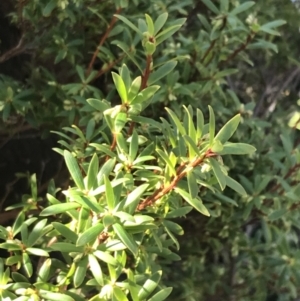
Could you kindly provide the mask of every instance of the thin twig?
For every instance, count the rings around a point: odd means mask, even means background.
[[[17,45],[14,47],[10,49],[0,56],[0,63],[2,63],[6,61],[15,56],[19,55],[19,54],[24,52],[25,51],[27,47],[24,44],[24,39],[25,41],[24,35],[22,35]]]
[[[106,31],[102,37],[97,47],[89,64],[87,71],[87,75],[89,75],[91,71],[98,54],[100,50],[100,47],[103,45],[107,38],[114,26],[118,19],[114,16],[113,17]],[[121,12],[122,8],[118,8],[115,13],[115,14],[119,14]]]

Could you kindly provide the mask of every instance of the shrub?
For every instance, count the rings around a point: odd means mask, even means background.
[[[202,1],[206,14],[193,14],[191,1],[147,4],[136,1],[129,5],[124,1],[105,2],[93,1],[21,1],[18,10],[10,16],[22,31],[21,46],[32,51],[26,81],[21,82],[2,75],[2,121],[7,130],[16,127],[14,120],[44,131],[45,136],[50,130],[60,137],[60,148],[54,149],[64,157],[71,180],[68,189],[62,190],[52,181],[44,198],[39,196],[36,175],[30,176],[31,194],[23,197],[21,204],[13,205],[7,209],[22,208],[11,227],[0,227],[1,248],[10,254],[1,260],[2,277],[1,288],[2,299],[27,300],[143,300],[159,301],[167,298],[189,300],[207,300],[207,295],[237,297],[241,300],[265,300],[269,286],[281,288],[286,285],[287,296],[297,296],[297,250],[291,242],[295,235],[298,185],[299,153],[288,128],[278,119],[278,133],[289,133],[281,137],[284,147],[278,147],[277,132],[265,135],[270,123],[253,118],[254,101],[241,103],[230,81],[238,79],[240,66],[251,63],[249,53],[255,49],[278,51],[268,35],[279,35],[277,28],[286,22],[279,20],[260,25],[254,14],[248,13],[247,23],[240,18],[255,4],[251,1],[233,5],[228,1],[220,1],[220,7],[208,0]],[[202,214],[201,218],[190,216],[193,236],[177,240],[183,234],[182,219],[194,208]],[[94,45],[102,26],[106,27],[98,44]],[[179,245],[185,259],[181,262],[178,255]],[[9,52],[1,56],[3,60],[13,54]],[[291,126],[297,128],[297,120],[291,120]],[[95,48],[90,59],[85,55]],[[284,235],[287,228],[291,236]],[[172,286],[177,288],[171,296]]]

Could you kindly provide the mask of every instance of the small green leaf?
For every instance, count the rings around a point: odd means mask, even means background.
[[[185,207],[178,208],[173,210],[167,213],[166,218],[175,218],[184,216],[188,214],[193,208],[194,207],[188,206],[183,206]]]
[[[42,12],[43,16],[45,17],[49,17],[54,9],[56,8],[57,2],[56,0],[50,0],[44,8]]]
[[[268,217],[268,218],[270,221],[274,221],[279,219],[283,216],[288,212],[288,209],[284,208],[283,209],[279,209],[272,212]]]
[[[175,192],[179,193],[183,198],[183,199],[197,210],[204,215],[209,216],[210,216],[210,214],[206,208],[203,204],[203,203],[200,199],[196,198],[192,198],[192,196],[188,193],[182,189],[181,189],[177,187],[175,188]]]
[[[147,300],[150,301],[161,301],[166,300],[167,297],[171,294],[172,290],[172,288],[170,287],[166,288],[165,288],[160,291],[154,295],[154,296]]]
[[[114,16],[116,17],[122,21],[137,33],[141,36],[144,34],[133,24],[133,23],[123,16],[115,14]]]
[[[221,171],[220,165],[214,158],[210,158],[208,159],[213,170],[215,177],[216,177],[219,184],[221,188],[221,190],[224,190],[226,186],[226,179],[225,175],[222,170]]]
[[[135,256],[137,256],[139,247],[138,246],[131,235],[125,231],[123,227],[119,224],[115,224],[114,223],[113,228],[119,238],[133,254]]]
[[[86,278],[86,274],[88,262],[88,256],[84,256],[77,264],[77,266],[74,274],[73,281],[74,285],[76,288],[80,286]]]
[[[154,36],[155,32],[154,25],[152,18],[147,14],[145,14],[146,21],[147,23],[148,31],[151,36]]]
[[[92,98],[88,98],[90,99],[87,99],[87,101],[89,104],[90,105],[95,109],[101,112],[103,112],[111,107],[106,102],[96,99]]]
[[[96,153],[95,153],[92,158],[89,164],[87,175],[87,188],[88,190],[94,188],[94,187],[97,183],[97,178],[99,163],[98,157]]]
[[[157,35],[157,34],[165,24],[168,18],[168,13],[164,13],[160,15],[159,15],[155,22],[154,23],[154,30],[155,28],[154,34]]]
[[[111,183],[106,175],[104,175],[105,191],[105,195],[107,204],[110,211],[113,211],[115,208],[115,197],[113,188],[111,184]]]
[[[31,277],[33,272],[33,268],[30,258],[28,254],[24,252],[22,256],[22,261],[23,267],[25,271],[27,276],[30,277]]]
[[[210,146],[212,146],[215,135],[215,117],[214,112],[211,106],[207,106],[209,107],[209,139],[210,137],[209,142]]]
[[[66,213],[68,211],[72,209],[76,209],[76,208],[80,207],[80,204],[72,202],[73,203],[65,203],[52,205],[48,207],[45,208],[40,214],[40,216],[45,216],[54,215],[62,213]]]
[[[151,74],[149,78],[148,83],[149,86],[153,84],[162,78],[163,78],[173,70],[177,64],[177,62],[175,61],[169,61],[152,73]]]
[[[196,181],[196,178],[192,171],[187,173],[187,180],[188,184],[189,192],[192,198],[196,198],[199,193],[199,189],[198,185]]]
[[[102,261],[112,265],[115,266],[119,265],[118,264],[118,261],[112,256],[108,253],[98,250],[96,250],[93,254]]]
[[[119,287],[115,286],[113,288],[113,294],[114,298],[113,301],[128,301],[128,300],[125,294]]]
[[[80,170],[79,166],[76,160],[70,152],[66,150],[64,150],[64,156],[66,164],[71,175],[77,187],[83,190],[84,190],[84,184],[82,176]]]
[[[114,121],[114,127],[115,133],[120,133],[126,124],[127,120],[127,114],[123,112],[119,112],[121,113],[118,113]]]
[[[255,3],[254,1],[248,1],[246,2],[245,2],[240,5],[239,5],[230,12],[230,15],[236,15],[242,13],[242,12],[247,10],[252,7]]]
[[[101,266],[96,258],[93,254],[89,254],[88,256],[89,262],[89,266],[94,277],[100,286],[103,286],[104,284],[103,274],[102,271]]]
[[[51,245],[51,249],[55,251],[59,251],[63,253],[78,252],[83,252],[84,248],[80,246],[77,246],[73,244],[69,243],[58,242]]]
[[[138,135],[136,131],[137,130],[134,130],[131,138],[129,152],[129,156],[132,162],[133,161],[136,157],[138,150]]]
[[[50,270],[52,262],[50,258],[47,258],[39,269],[38,274],[38,281],[46,283],[48,281],[50,273]]]
[[[112,75],[115,86],[121,99],[123,104],[127,103],[128,101],[127,92],[125,84],[121,76],[118,74],[114,72],[112,72]]]
[[[139,77],[135,78],[132,83],[129,89],[128,94],[128,100],[131,105],[131,102],[136,96],[139,92],[141,85],[142,79],[140,75]]]
[[[139,104],[143,104],[144,103],[151,98],[152,98],[155,93],[160,87],[161,86],[155,85],[151,86],[150,86],[144,89],[140,92],[139,92],[137,96],[132,100],[131,105]]]
[[[156,151],[166,164],[170,170],[173,176],[174,175],[175,177],[176,173],[175,167],[172,163],[170,159],[170,156],[169,156],[163,151],[159,149],[156,150]]]
[[[138,293],[139,300],[143,300],[147,298],[155,289],[158,285],[160,281],[162,273],[162,271],[157,271],[157,272],[151,275],[146,281],[141,288]]]
[[[42,290],[39,290],[39,295],[43,298],[50,301],[58,301],[56,300],[63,301],[76,301],[72,297],[65,294],[59,293],[44,290],[40,289]]]
[[[100,235],[104,228],[103,224],[98,223],[98,224],[95,225],[89,228],[83,233],[80,235],[76,243],[76,246],[82,246],[87,245],[94,242],[99,235]]]
[[[240,184],[236,181],[228,176],[225,176],[226,180],[226,186],[230,187],[232,189],[238,193],[242,196],[247,196],[247,194],[245,190],[241,184]]]
[[[220,12],[216,6],[209,0],[202,0],[202,1],[210,10],[216,14],[219,14]]]
[[[239,124],[241,117],[240,119],[240,114],[238,114],[228,121],[221,129],[216,136],[215,139],[219,140],[222,144],[228,141],[231,136],[233,135],[237,128]]]
[[[234,155],[240,155],[253,154],[256,150],[256,148],[251,145],[243,143],[230,143],[228,142],[223,145],[223,150],[217,154],[222,155],[229,155],[227,154]]]
[[[49,256],[48,252],[44,251],[43,249],[35,248],[26,248],[26,250],[29,254],[34,255],[41,257],[49,257]]]
[[[125,208],[129,207],[129,213],[133,214],[138,204],[141,200],[140,198],[149,186],[149,184],[142,184],[136,188],[131,192],[128,195],[125,202],[124,207]]]

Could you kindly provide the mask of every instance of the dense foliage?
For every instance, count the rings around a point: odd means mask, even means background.
[[[16,32],[17,40],[2,38],[3,45],[7,46],[0,55],[0,86],[1,136],[5,137],[5,143],[28,130],[37,130],[42,138],[54,134],[60,146],[53,149],[65,159],[67,175],[42,184],[37,173],[28,176],[30,191],[14,204],[5,195],[0,206],[16,212],[15,219],[0,227],[0,248],[6,251],[0,260],[0,295],[3,300],[131,300],[136,301],[185,300],[189,301],[226,300],[236,301],[265,300],[294,300],[300,296],[299,217],[300,173],[300,119],[298,94],[300,74],[299,41],[299,2],[268,0],[254,2],[241,0],[163,1],[118,0],[110,1],[84,0],[31,0],[7,2],[8,19]],[[46,185],[47,193],[39,188]]]

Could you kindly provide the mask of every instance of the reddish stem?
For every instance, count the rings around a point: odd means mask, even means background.
[[[86,73],[89,75],[92,69],[94,63],[100,50],[100,47],[103,45],[107,38],[114,26],[117,21],[117,19],[114,15],[106,31],[102,37],[96,49],[90,62]],[[118,8],[115,13],[116,14],[120,13],[120,12],[122,9],[123,8]]]

